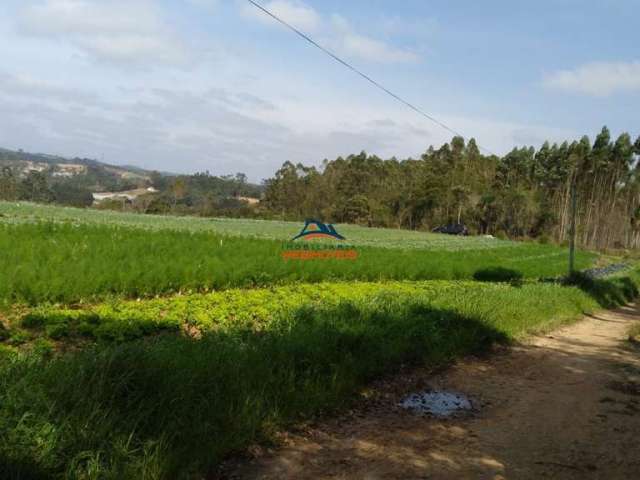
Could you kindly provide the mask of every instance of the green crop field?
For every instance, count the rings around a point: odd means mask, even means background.
[[[553,277],[566,272],[567,250],[556,246],[512,242],[472,237],[466,238],[397,230],[370,229],[354,226],[339,227],[340,231],[357,250],[358,260],[286,261],[281,257],[286,242],[300,230],[300,224],[267,221],[219,220],[179,217],[150,217],[132,214],[107,213],[86,210],[0,203],[0,263],[0,302],[9,303],[74,302],[104,298],[110,295],[137,297],[180,292],[289,283],[302,281],[347,280],[379,281],[384,280],[470,279],[491,276],[491,269],[500,268],[515,278]],[[585,252],[578,252],[578,268],[585,268],[593,262],[595,255]]]
[[[176,230],[188,232],[207,232],[226,236],[255,238],[287,241],[298,233],[303,225],[298,222],[267,221],[263,220],[186,217],[147,215],[33,204],[0,202],[0,222],[7,224],[45,222],[70,223],[77,225],[101,225],[142,228],[149,230]],[[353,245],[408,249],[467,250],[492,249],[513,246],[514,242],[482,237],[459,237],[413,231],[358,227],[351,225],[337,225],[336,227]]]
[[[636,296],[640,272],[633,267],[601,281],[579,276],[569,283],[557,280],[567,269],[567,249],[559,246],[341,225],[336,226],[359,255],[356,260],[284,260],[281,255],[302,225],[289,222],[149,216],[0,202],[0,479],[152,479],[203,478],[223,459],[255,442],[269,441],[274,433],[296,422],[349,405],[367,383],[404,365],[437,364],[579,318],[584,313],[622,303]],[[590,267],[599,256],[589,252],[577,252],[578,268]]]

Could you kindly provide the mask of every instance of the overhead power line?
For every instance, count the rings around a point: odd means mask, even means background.
[[[306,41],[320,50],[342,65],[355,73],[370,83],[407,107],[449,132],[460,137],[465,138],[465,136],[455,130],[426,112],[404,99],[352,65],[335,54],[331,51],[314,40],[309,36],[284,20],[254,0],[247,0],[248,2],[261,11],[295,33]],[[479,146],[479,148],[493,155],[491,151]]]

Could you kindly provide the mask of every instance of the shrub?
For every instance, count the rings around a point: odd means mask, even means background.
[[[485,282],[506,282],[517,283],[521,282],[523,275],[521,272],[503,267],[491,267],[489,268],[481,269],[474,273],[474,280]]]

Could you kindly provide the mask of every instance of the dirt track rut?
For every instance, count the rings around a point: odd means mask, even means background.
[[[484,359],[467,359],[438,374],[425,371],[414,371],[377,386],[374,396],[350,413],[285,435],[282,447],[274,451],[256,451],[253,458],[226,467],[224,477],[234,479],[358,480],[407,479],[640,479],[640,349],[627,342],[626,335],[631,324],[640,319],[640,307],[630,306],[589,316],[580,322],[547,335],[533,338],[527,343],[494,354]],[[475,402],[479,410],[470,417],[445,420],[417,417],[398,408],[397,404],[404,394],[427,387],[447,389],[467,393]]]

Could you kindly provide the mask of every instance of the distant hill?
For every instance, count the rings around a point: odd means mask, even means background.
[[[151,186],[153,175],[172,175],[167,173],[159,173],[132,166],[117,166],[86,158],[69,158],[53,155],[10,150],[5,148],[0,148],[0,167],[10,167],[18,176],[25,176],[31,171],[43,172],[53,179],[69,179],[74,178],[86,187],[93,191],[103,191],[123,189],[134,187]]]
[[[235,175],[215,176],[205,172],[189,175],[152,171],[133,166],[113,165],[87,158],[69,158],[53,155],[11,150],[0,147],[0,200],[23,200],[44,203],[55,203],[83,207],[93,205],[97,207],[136,211],[143,213],[163,213],[196,214],[203,216],[216,216],[253,215],[264,192],[264,186],[247,182],[246,175],[239,173]]]
[[[4,167],[10,167],[16,175],[24,177],[31,171],[44,172],[53,183],[62,182],[66,179],[71,180],[76,184],[88,189],[93,192],[115,192],[150,187],[157,183],[166,183],[167,179],[182,176],[175,173],[154,171],[131,165],[114,165],[102,162],[94,159],[77,157],[71,158],[41,153],[31,153],[20,150],[16,151],[0,147],[0,170]],[[253,188],[252,193],[258,195],[262,190],[261,186],[249,184]],[[228,181],[231,176],[219,177],[221,182]]]

